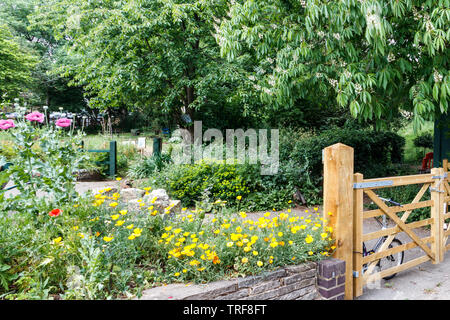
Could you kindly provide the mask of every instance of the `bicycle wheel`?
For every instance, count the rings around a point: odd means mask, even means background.
[[[380,260],[378,264],[380,268],[380,271],[386,270],[396,266],[398,266],[402,264],[404,259],[404,251],[401,251],[401,252],[390,255],[385,257]],[[397,239],[393,239],[391,243],[388,248],[393,248],[402,245],[401,241]],[[392,275],[382,278],[385,280],[389,280],[396,276],[396,274],[392,274]]]

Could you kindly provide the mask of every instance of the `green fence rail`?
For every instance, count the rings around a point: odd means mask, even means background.
[[[96,153],[108,153],[109,155],[108,160],[106,161],[97,162],[97,164],[107,164],[109,167],[109,175],[110,177],[114,177],[116,175],[117,171],[117,142],[115,141],[111,141],[109,150],[94,150],[96,149],[90,150],[86,150],[87,152]],[[84,141],[82,141],[82,148],[84,148]]]

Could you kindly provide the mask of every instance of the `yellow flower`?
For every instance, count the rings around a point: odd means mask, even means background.
[[[242,258],[241,262],[245,264],[246,263],[248,262],[248,258],[244,257],[245,258]]]
[[[192,266],[195,266],[199,264],[200,264],[200,262],[196,260],[192,260],[192,262],[191,260],[189,264]]]
[[[164,229],[167,231],[168,231],[172,230],[172,226],[169,226]]]
[[[181,228],[176,228],[178,229],[174,229],[173,232],[176,234],[180,233],[182,230]]]
[[[333,216],[333,213],[331,212],[326,213],[330,216]]]
[[[173,275],[176,277],[180,276],[180,273],[178,272]]]
[[[129,212],[126,210],[122,210],[118,212],[122,215],[125,215]]]
[[[269,217],[270,216],[270,212],[266,212],[264,215],[265,217]]]
[[[116,220],[119,219],[120,215],[118,213],[117,215],[113,215],[111,216],[112,220]]]
[[[328,233],[321,233],[322,240],[323,239],[325,239],[328,235]]]
[[[187,273],[187,269],[183,269],[182,271],[183,273]]]
[[[240,216],[243,218],[246,218],[247,216],[248,215],[244,212],[240,212]]]
[[[249,252],[251,249],[251,247],[247,247],[249,246],[245,247],[244,246],[244,250],[245,252]]]
[[[278,235],[280,237],[284,236],[283,235],[283,232],[279,232]]]
[[[258,251],[254,251],[251,253],[255,256],[259,255],[258,254]]]
[[[117,205],[118,207],[118,203],[116,202],[112,202],[112,204],[111,202],[109,206],[115,208]]]
[[[262,261],[258,261],[257,264],[259,267],[263,266],[263,262]]]
[[[117,226],[120,226],[124,224],[126,222],[124,220],[120,220],[118,221],[117,222],[115,225]]]
[[[121,181],[123,179],[119,177],[116,178],[117,181]]]
[[[79,206],[80,205],[77,204],[73,205],[74,208],[78,208]]]
[[[135,228],[133,231],[134,234],[136,235],[140,235],[142,233],[142,229],[140,228]]]
[[[109,242],[113,240],[115,238],[113,237],[108,237],[106,236],[102,239],[106,242]]]
[[[145,191],[149,191],[153,188],[149,187],[144,188]]]
[[[274,248],[278,246],[278,243],[276,242],[271,242],[270,245],[273,249]]]
[[[129,240],[133,240],[137,237],[133,234],[132,234],[128,237]]]
[[[313,251],[309,251],[308,254],[309,255],[313,255],[315,253]]]
[[[126,228],[131,230],[134,226],[135,225],[131,224],[126,227]]]
[[[305,242],[309,244],[309,243],[313,242],[314,239],[313,238],[311,235],[307,235],[306,239],[305,237]]]
[[[53,240],[53,244],[57,244],[61,242],[62,241],[62,237],[58,237],[54,239]]]
[[[205,267],[201,267],[203,268],[199,268],[196,270],[200,271],[204,271],[205,269]]]
[[[229,242],[225,245],[228,247],[232,247],[234,243],[233,242]]]
[[[76,231],[80,228],[78,226],[74,226],[73,229],[74,230]]]
[[[242,198],[242,196],[237,196],[236,198],[239,202]]]

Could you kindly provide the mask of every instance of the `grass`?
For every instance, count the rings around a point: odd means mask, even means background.
[[[406,142],[405,144],[404,157],[404,163],[417,165],[419,166],[421,165],[421,161],[424,155],[424,152],[423,148],[419,148],[415,147],[413,141],[415,137],[422,133],[429,132],[433,135],[434,129],[434,122],[426,122],[422,128],[419,132],[414,132],[412,122],[400,130],[399,130],[398,134],[405,138]],[[428,149],[424,151],[429,152],[434,150]]]

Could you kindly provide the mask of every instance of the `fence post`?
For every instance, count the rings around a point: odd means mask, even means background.
[[[433,205],[431,211],[431,218],[433,218],[433,222],[430,233],[434,240],[431,246],[431,250],[435,255],[435,259],[431,262],[434,264],[440,263],[443,259],[444,252],[443,249],[443,221],[444,199],[444,185],[442,179],[436,178],[432,185],[431,194],[431,200],[433,200]],[[432,168],[430,173],[434,176],[443,176],[444,172],[444,168]]]
[[[364,192],[363,189],[354,189],[353,206],[353,270],[357,272],[357,276],[353,280],[353,295],[356,297],[361,296],[363,293],[362,268],[363,248],[363,243],[362,239],[363,233],[363,196]],[[361,183],[363,180],[363,174],[359,173],[354,173],[354,183]]]
[[[109,175],[112,177],[116,175],[117,156],[117,143],[116,141],[112,141],[110,142],[109,157]]]
[[[324,198],[323,210],[324,218],[328,220],[328,226],[333,227],[334,238],[336,241],[336,249],[334,257],[345,261],[346,267],[345,299],[349,300],[353,299],[353,192],[354,158],[354,150],[350,147],[339,143],[323,149],[324,178],[323,186]]]
[[[444,172],[448,172],[448,159],[443,159],[443,166]]]

